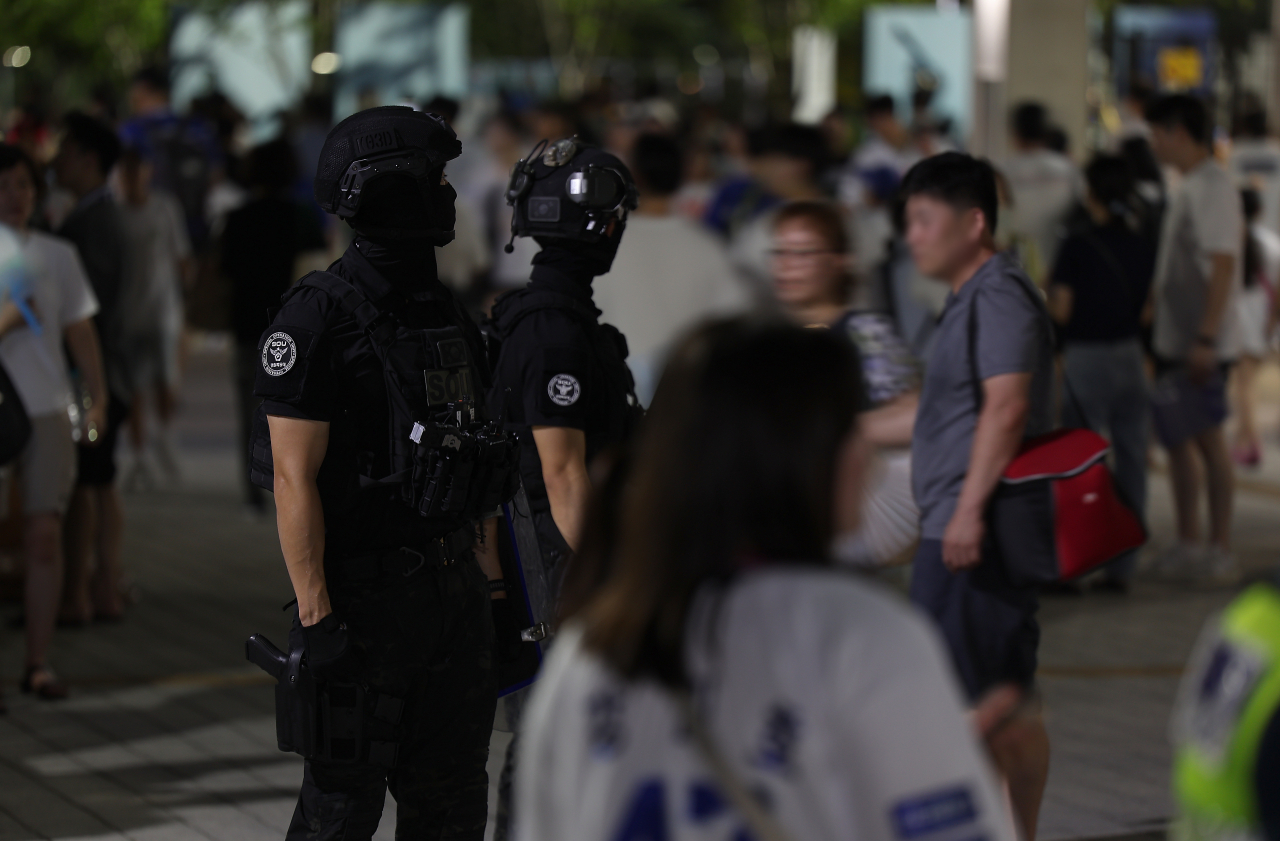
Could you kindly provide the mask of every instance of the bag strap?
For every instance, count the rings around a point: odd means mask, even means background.
[[[980,414],[985,401],[980,374],[977,365],[977,291],[970,304],[967,332],[969,363],[973,387],[976,411]],[[1015,282],[1031,300],[1033,307],[1043,312],[1044,319],[1052,337],[1054,327],[1046,311],[1042,310],[1043,302],[1036,299],[1034,292],[1021,280],[1015,278]],[[1076,394],[1064,372],[1063,382],[1066,393],[1077,413],[1085,424],[1085,428],[1092,430]]]
[[[708,766],[720,787],[736,809],[746,820],[756,841],[792,841],[792,837],[760,804],[750,792],[719,751],[711,734],[698,715],[691,698],[687,692],[677,692],[674,697],[684,723],[688,729],[701,756]]]
[[[367,335],[376,354],[384,362],[394,343],[395,327],[388,315],[373,304],[349,282],[335,274],[325,271],[312,271],[299,281],[296,288],[305,284],[324,291],[337,301],[342,310],[352,316],[361,330]]]

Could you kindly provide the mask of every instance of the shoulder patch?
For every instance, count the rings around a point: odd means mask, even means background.
[[[284,331],[278,331],[273,333],[264,340],[261,361],[264,372],[273,377],[279,377],[289,372],[293,367],[297,359],[297,343],[289,333]]]
[[[552,402],[558,406],[567,407],[576,403],[581,395],[581,387],[579,381],[575,376],[565,373],[553,375],[548,383],[547,392]]]

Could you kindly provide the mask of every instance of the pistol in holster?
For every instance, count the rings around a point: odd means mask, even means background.
[[[281,751],[297,753],[306,759],[318,759],[339,764],[368,764],[389,769],[395,767],[398,751],[396,733],[403,711],[403,700],[383,693],[373,693],[360,684],[317,680],[306,664],[304,649],[298,647],[285,654],[261,634],[254,634],[246,641],[246,658],[276,679],[275,694],[277,743]]]

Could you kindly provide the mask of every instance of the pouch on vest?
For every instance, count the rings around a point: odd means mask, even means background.
[[[515,443],[501,428],[501,424],[486,419],[482,397],[487,384],[480,369],[480,337],[471,325],[426,329],[404,325],[393,309],[380,309],[348,282],[328,272],[313,272],[297,284],[319,288],[339,304],[338,309],[354,318],[382,364],[390,419],[388,453],[379,466],[367,458],[358,462],[360,493],[397,489],[403,502],[449,533],[491,511],[515,493]],[[261,422],[255,420],[251,459],[251,481],[266,489],[273,486],[273,463],[265,414],[260,408]],[[287,356],[287,341],[279,339],[270,359]],[[267,341],[277,331],[269,327]],[[287,389],[291,383],[283,382],[278,388]]]

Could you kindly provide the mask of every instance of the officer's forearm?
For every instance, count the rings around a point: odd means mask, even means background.
[[[277,473],[275,484],[278,529],[282,551],[298,603],[299,615],[304,626],[313,625],[332,611],[327,590],[323,563],[325,543],[323,511],[318,488],[314,482],[293,482]]]
[[[591,483],[585,463],[567,464],[558,470],[549,470],[544,466],[543,474],[553,521],[572,551],[577,551],[591,492]]]
[[[476,544],[474,550],[477,561],[488,580],[493,581],[503,579],[503,573],[497,545],[497,531],[499,522],[498,518],[494,517],[482,521],[479,525]],[[493,598],[506,598],[506,593],[502,589],[491,594]]]

